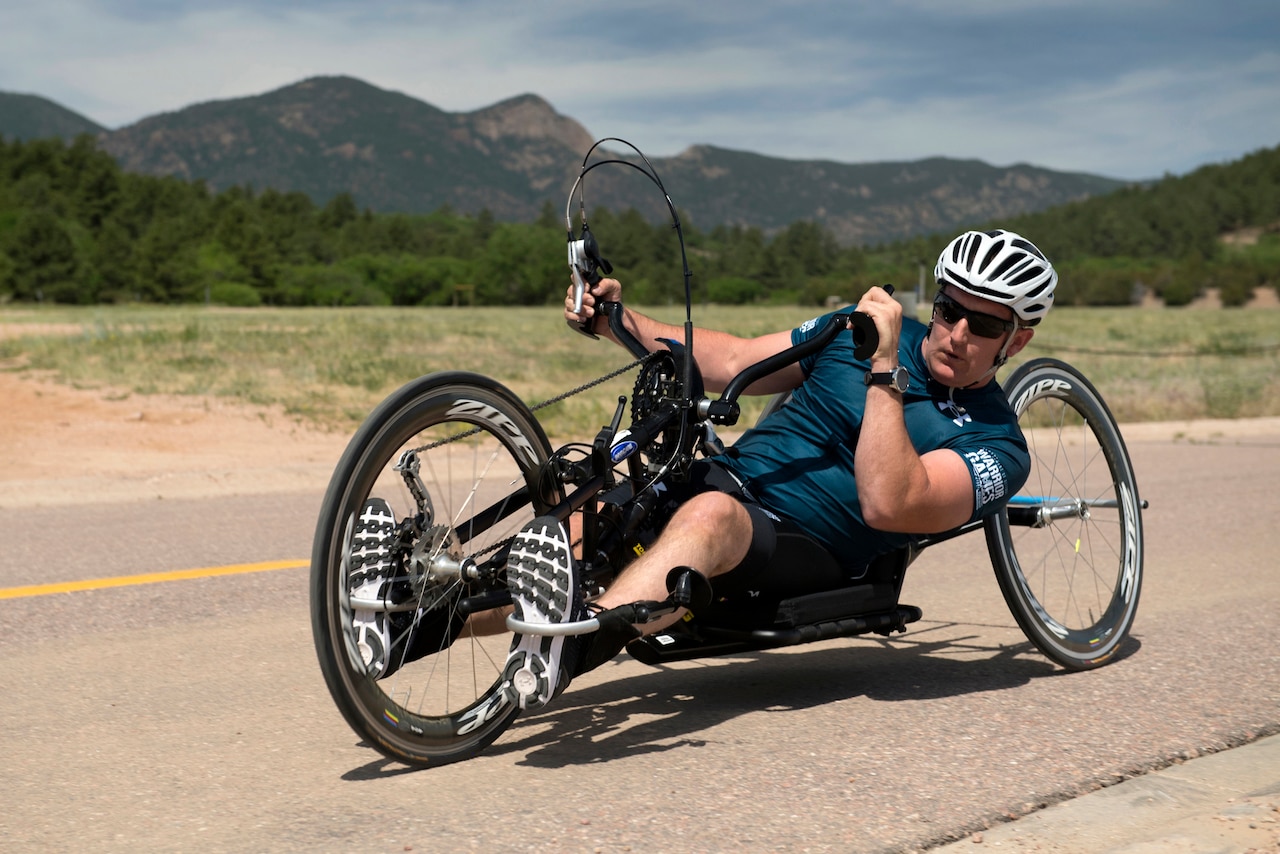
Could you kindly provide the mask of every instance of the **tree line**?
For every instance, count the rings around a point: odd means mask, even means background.
[[[87,135],[68,143],[58,139],[0,142],[0,301],[88,304],[129,301],[166,303],[207,302],[231,305],[504,305],[558,302],[566,285],[564,224],[549,202],[532,223],[499,222],[486,211],[466,216],[445,208],[427,215],[373,214],[344,193],[319,206],[303,193],[235,187],[214,192],[203,182],[127,173]],[[1255,285],[1280,282],[1280,234],[1267,233],[1250,248],[1230,249],[1219,238],[1225,232],[1280,223],[1280,154],[1280,147],[1251,154],[1242,160],[1001,223],[1031,237],[1062,268],[1062,301],[1081,304],[1129,303],[1137,283],[1146,283],[1172,304],[1186,302],[1207,285],[1219,286],[1227,303],[1243,302]],[[804,220],[771,235],[746,226],[683,227],[698,300],[732,304],[764,301],[821,304],[830,294],[850,298],[872,281],[914,284],[952,234],[931,235],[870,248],[841,246],[820,225]],[[590,225],[635,303],[658,304],[684,300],[679,248],[669,224],[651,224],[634,209],[619,213],[601,209],[590,213]]]
[[[1133,301],[1139,290],[1149,288],[1169,305],[1184,305],[1210,287],[1218,288],[1225,305],[1242,305],[1257,287],[1280,285],[1280,148],[1262,149],[1231,163],[1204,166],[1184,176],[1169,176],[1150,184],[1131,186],[1113,193],[978,227],[1001,227],[1015,230],[1033,240],[1060,269],[1059,303],[1082,305],[1125,305]],[[901,267],[909,257],[934,258],[949,238],[949,234],[890,244],[879,253],[887,265]]]

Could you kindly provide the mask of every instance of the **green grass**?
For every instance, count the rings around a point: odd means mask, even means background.
[[[318,309],[240,309],[128,306],[124,307],[0,309],[0,364],[10,370],[40,372],[77,387],[111,389],[113,393],[211,395],[280,408],[305,421],[343,431],[352,429],[381,398],[406,381],[431,371],[464,370],[495,377],[533,405],[631,362],[624,350],[570,332],[554,308]],[[1280,415],[1280,312],[1264,310],[1108,309],[1060,308],[1046,321],[1028,349],[1013,362],[1050,354],[1076,365],[1095,383],[1120,421]],[[635,374],[630,373],[538,413],[552,437],[586,439],[609,419],[618,395],[629,393]],[[810,307],[717,307],[695,308],[695,322],[749,336],[790,327],[818,313]],[[647,309],[648,313],[677,324],[683,320],[682,307]],[[753,422],[763,401],[744,405],[743,425]]]

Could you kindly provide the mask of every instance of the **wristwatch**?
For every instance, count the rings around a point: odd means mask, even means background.
[[[889,371],[883,372],[866,371],[865,382],[867,386],[876,385],[887,385],[891,389],[900,393],[904,393],[908,390],[910,383],[909,373],[905,367],[898,366]]]

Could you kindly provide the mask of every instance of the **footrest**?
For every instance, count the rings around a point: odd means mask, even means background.
[[[746,630],[677,625],[666,631],[634,640],[627,645],[627,652],[643,663],[653,665],[676,661],[764,650],[844,637],[875,633],[887,635],[905,630],[906,624],[920,620],[923,612],[917,606],[899,605],[887,611],[803,625],[794,628],[776,627],[768,629]]]
[[[513,614],[507,616],[506,625],[510,631],[520,634],[542,636],[567,636],[587,634],[597,630],[601,627],[597,618],[591,618],[580,621],[560,623],[531,623],[518,619]]]

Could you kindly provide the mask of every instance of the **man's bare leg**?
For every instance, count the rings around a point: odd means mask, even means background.
[[[660,536],[643,555],[625,569],[618,578],[593,604],[605,610],[638,601],[661,601],[667,597],[666,577],[671,569],[678,566],[690,566],[710,578],[728,571],[739,564],[747,554],[752,533],[750,516],[739,501],[723,493],[710,492],[696,495],[678,509]],[[682,611],[636,627],[646,634],[655,632],[677,621],[683,615]]]
[[[721,493],[711,492],[695,496],[678,509],[660,536],[643,555],[631,564],[593,604],[603,610],[638,601],[662,601],[668,596],[666,578],[671,569],[678,566],[690,566],[710,578],[728,571],[740,563],[747,553],[752,534],[751,518],[738,500]],[[470,615],[461,636],[483,636],[506,632],[506,618],[512,609],[508,606]],[[637,627],[645,634],[653,633],[677,621],[683,615],[681,611]]]

